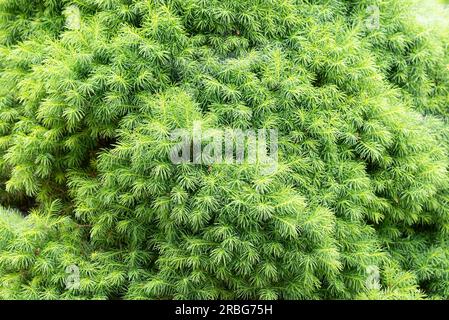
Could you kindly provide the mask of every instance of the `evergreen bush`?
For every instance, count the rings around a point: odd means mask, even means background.
[[[449,299],[449,49],[449,27],[418,22],[413,1],[401,0],[0,0],[0,201],[4,208],[0,212],[0,299]],[[271,129],[279,130],[279,154],[277,171],[265,175],[253,164],[173,165],[169,156],[174,144],[169,134],[178,128],[191,128],[196,121],[206,128]],[[374,17],[371,7],[379,11],[379,24],[370,25]],[[379,271],[373,286],[368,280]]]

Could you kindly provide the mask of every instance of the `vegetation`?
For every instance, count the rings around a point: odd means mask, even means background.
[[[0,299],[449,299],[449,58],[449,28],[418,22],[412,2],[405,0],[72,0],[0,0],[0,201],[4,208],[0,214]],[[191,128],[195,120],[207,128],[276,128],[279,132],[279,170],[267,176],[260,173],[257,165],[194,165],[170,163],[169,154],[174,144],[169,133],[178,128]],[[367,286],[368,270],[380,270],[379,286]],[[75,266],[79,273],[79,284],[71,287],[66,283]],[[375,6],[380,14],[379,24],[369,7]]]

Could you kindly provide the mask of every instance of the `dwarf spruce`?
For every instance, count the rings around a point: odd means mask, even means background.
[[[446,16],[438,23],[422,22],[417,14],[419,3],[401,0],[0,0],[0,241],[0,299],[449,299],[449,30]],[[225,132],[276,131],[276,170],[264,171],[261,161],[240,161],[233,146],[230,161],[188,163],[171,161],[178,142],[172,139],[173,133],[185,129],[190,161],[195,123],[205,130],[217,129],[232,140]],[[243,142],[244,153],[251,143]],[[196,146],[204,150],[206,141]]]

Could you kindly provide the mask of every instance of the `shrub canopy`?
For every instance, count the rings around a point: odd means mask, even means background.
[[[449,157],[449,49],[449,29],[418,22],[412,2],[404,0],[343,1],[331,0],[73,0],[0,0],[0,199],[5,209],[0,214],[0,299],[354,299],[449,298]],[[173,164],[168,156],[174,143],[169,134],[177,128],[191,128],[195,121],[207,128],[276,128],[279,132],[279,170],[269,175],[261,174],[257,165],[205,165]],[[75,265],[79,270],[79,287],[67,289],[66,280]],[[380,270],[380,287],[367,287],[367,272]],[[372,6],[380,11],[379,25],[370,26],[373,17]]]

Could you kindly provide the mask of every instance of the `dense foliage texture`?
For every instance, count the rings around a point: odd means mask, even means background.
[[[0,0],[0,200],[4,208],[0,213],[0,299],[390,299],[449,298],[449,32],[418,22],[411,2],[404,0],[245,0]],[[175,165],[169,160],[171,130],[192,127],[194,120],[213,128],[277,128],[279,132],[279,166],[275,174],[261,175],[256,165]],[[80,269],[79,287],[66,288],[67,269],[74,265]],[[367,271],[374,266],[380,270],[380,288],[366,287]],[[378,6],[381,18],[378,28],[366,28],[371,13],[367,7]]]

